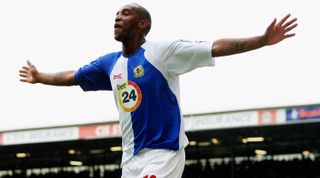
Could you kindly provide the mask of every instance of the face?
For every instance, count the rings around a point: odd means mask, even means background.
[[[118,41],[122,42],[130,40],[134,38],[137,33],[139,33],[139,25],[138,27],[139,21],[139,15],[137,11],[136,10],[136,6],[131,4],[124,6],[117,12],[115,20],[114,31],[114,38]]]

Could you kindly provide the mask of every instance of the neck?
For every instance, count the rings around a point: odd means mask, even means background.
[[[122,41],[122,50],[123,54],[127,56],[132,54],[137,51],[136,50],[140,48],[145,41],[146,41],[144,37],[140,38],[136,40],[135,39],[126,41]]]

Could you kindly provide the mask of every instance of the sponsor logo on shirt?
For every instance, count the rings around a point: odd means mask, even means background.
[[[134,78],[136,78],[144,76],[144,69],[142,65],[140,65],[136,67],[133,72],[134,72]]]
[[[117,86],[118,90],[118,102],[123,110],[126,112],[132,112],[136,110],[139,106],[142,100],[142,95],[141,91],[139,87],[136,83],[132,81],[128,81],[119,86]]]

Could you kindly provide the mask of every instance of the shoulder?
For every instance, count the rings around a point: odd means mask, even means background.
[[[156,49],[157,51],[162,49],[167,50],[186,47],[190,47],[195,46],[195,47],[202,46],[206,46],[211,45],[211,42],[207,41],[195,41],[184,39],[177,39],[177,40],[159,41],[146,41],[146,42],[142,47],[146,49]]]
[[[153,41],[147,40],[142,46],[143,49],[147,50],[151,49],[164,47],[168,45],[168,42],[162,41]]]
[[[147,53],[151,55],[153,54],[162,56],[166,53],[168,53],[168,50],[174,45],[175,41],[153,41],[147,40],[142,46],[142,47],[146,52]]]
[[[211,44],[211,42],[205,41],[195,41],[183,39],[178,39],[180,40],[173,41],[171,44],[171,46],[208,46],[206,45]]]
[[[114,52],[106,54],[102,56],[101,56],[97,59],[99,62],[103,62],[103,63],[112,61],[120,57],[121,56],[121,52]]]

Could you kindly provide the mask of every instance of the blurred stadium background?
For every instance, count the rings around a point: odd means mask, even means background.
[[[249,1],[167,1],[152,1],[136,0],[152,11],[154,19],[152,32],[149,37],[154,40],[163,40],[165,34],[166,40],[179,38],[196,39],[217,39],[221,37],[236,37],[250,36],[259,32],[275,17],[280,18],[288,12],[299,19],[297,34],[293,41],[281,43],[279,47],[264,48],[262,53],[251,53],[249,57],[244,54],[221,61],[221,65],[213,70],[205,69],[193,72],[187,79],[193,83],[185,84],[181,93],[185,101],[192,101],[190,108],[196,103],[202,103],[203,98],[208,97],[206,92],[198,92],[196,96],[187,92],[187,88],[193,90],[195,86],[209,84],[205,76],[210,76],[215,85],[207,90],[216,89],[211,97],[218,100],[222,98],[223,103],[219,102],[213,107],[208,104],[209,108],[233,108],[239,106],[233,101],[240,101],[240,108],[248,108],[249,101],[243,102],[250,94],[250,99],[258,97],[260,105],[252,104],[256,106],[268,106],[268,108],[256,108],[221,112],[184,115],[190,144],[186,149],[186,165],[183,178],[320,178],[320,161],[319,157],[320,141],[320,120],[319,85],[316,78],[319,74],[319,56],[318,47],[320,25],[316,25],[319,17],[318,1]],[[119,44],[113,41],[113,25],[115,12],[124,4],[124,0],[118,1],[46,1],[30,0],[28,1],[0,1],[0,19],[1,24],[0,43],[1,48],[0,57],[3,61],[3,67],[0,71],[2,87],[0,92],[2,115],[1,126],[15,122],[16,126],[28,127],[33,124],[42,124],[43,120],[58,119],[53,124],[60,124],[62,119],[55,115],[56,111],[53,107],[60,106],[59,110],[69,118],[70,113],[78,113],[80,105],[68,113],[70,106],[81,97],[84,104],[103,100],[103,104],[95,104],[95,110],[105,110],[106,104],[114,104],[112,100],[101,99],[106,93],[83,96],[83,91],[51,88],[24,86],[17,82],[17,71],[27,58],[31,60],[44,71],[59,71],[65,69],[77,68],[95,56],[105,54],[105,50],[118,49]],[[72,125],[16,130],[0,130],[0,178],[120,178],[121,142],[119,126],[117,122]],[[35,108],[42,108],[32,113],[36,119],[24,116]],[[282,103],[308,103],[308,105],[297,105],[287,106]],[[283,102],[276,101],[278,96]],[[271,107],[275,104],[282,107]],[[69,99],[61,101],[65,96]],[[34,99],[33,103],[26,102]],[[41,107],[45,102],[46,108]],[[79,112],[85,118],[84,114]]]
[[[206,113],[184,116],[187,133],[191,144],[186,148],[186,165],[183,178],[207,178],[211,177],[228,178],[306,178],[320,178],[320,161],[319,157],[320,141],[320,105],[306,105],[270,108],[263,108],[213,113]],[[119,122],[110,122],[85,125],[77,125],[57,127],[40,128],[0,132],[0,178],[41,178],[45,177],[58,178],[119,178],[121,171],[120,167],[121,155],[121,142],[119,126]]]

